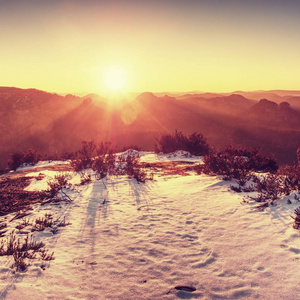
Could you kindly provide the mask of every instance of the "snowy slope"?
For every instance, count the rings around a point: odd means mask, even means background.
[[[55,235],[48,231],[34,233],[37,238],[43,240],[49,249],[54,252],[55,260],[49,262],[45,270],[41,269],[38,261],[32,263],[27,272],[14,272],[10,267],[14,259],[6,256],[0,257],[0,299],[7,299],[199,299],[296,299],[300,293],[299,281],[300,259],[299,232],[292,228],[293,221],[290,216],[299,204],[295,201],[288,206],[285,199],[263,211],[253,210],[254,205],[242,201],[243,194],[236,194],[229,189],[231,182],[225,182],[216,177],[192,174],[188,176],[155,176],[154,180],[141,184],[125,176],[109,177],[102,182],[94,179],[92,183],[82,186],[74,186],[79,180],[79,175],[73,174],[73,189],[66,191],[73,201],[69,203],[38,205],[34,208],[29,218],[36,218],[50,212],[57,218],[65,217],[72,224],[62,228]],[[45,178],[41,180],[33,180],[28,189],[34,190],[45,189],[47,180],[55,175],[55,171],[43,171]],[[197,289],[193,292],[176,290],[175,286],[191,286]],[[144,161],[155,161],[159,156],[149,153],[142,156]],[[19,221],[8,222],[14,214],[5,218],[10,231]],[[37,175],[29,172],[28,176]]]

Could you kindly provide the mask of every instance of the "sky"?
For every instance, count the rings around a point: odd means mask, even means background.
[[[115,74],[111,70],[118,70],[117,74],[121,73],[122,83],[111,83],[121,86],[124,91],[133,92],[180,92],[195,91],[226,92],[241,90],[300,89],[300,33],[300,1],[294,0],[202,0],[153,0],[149,1],[135,0],[80,1],[76,0],[13,0],[0,0],[0,37],[1,41],[0,56],[0,86],[14,86],[22,88],[35,88],[52,92],[65,93],[94,92],[100,94],[108,93],[112,86],[106,81]]]

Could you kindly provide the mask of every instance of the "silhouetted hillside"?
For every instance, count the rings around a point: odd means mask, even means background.
[[[6,87],[0,87],[0,134],[1,138],[0,151],[0,167],[5,167],[6,161],[10,152],[22,149],[35,148],[42,152],[48,152],[50,141],[49,139],[53,121],[62,116],[80,104],[83,100],[78,97],[68,95],[64,97],[59,95],[45,92],[33,89],[22,89]]]
[[[270,101],[266,99],[262,99],[260,102],[252,106],[249,110],[247,117],[250,120],[257,123],[262,124],[273,127],[274,126],[278,126],[284,128],[300,128],[300,113],[291,108],[290,104],[287,102],[281,102],[279,105],[274,102]]]

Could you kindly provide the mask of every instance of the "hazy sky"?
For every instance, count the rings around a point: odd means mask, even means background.
[[[27,0],[0,0],[0,86],[31,87],[54,92],[89,92],[106,93],[107,87],[104,83],[107,70],[113,67],[124,70],[125,90],[138,92],[147,91],[189,91],[193,90],[223,92],[238,90],[279,89],[300,89],[300,1],[296,0],[202,0],[159,0],[139,1],[131,0],[84,1],[42,0],[33,1]]]

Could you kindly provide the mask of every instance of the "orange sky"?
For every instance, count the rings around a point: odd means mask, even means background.
[[[236,90],[277,89],[300,89],[299,81],[300,75],[300,42],[299,27],[300,1],[258,0],[247,1],[193,0],[181,1],[177,0],[129,1],[122,0],[114,1],[58,1],[30,0],[0,1],[0,30],[1,45],[0,68],[0,85],[27,88],[35,88],[60,93],[93,92],[104,94],[109,91],[104,79],[109,68],[120,68],[124,74],[124,91],[140,92],[147,91],[159,92],[164,91],[176,92],[193,90],[219,92],[228,92]]]

